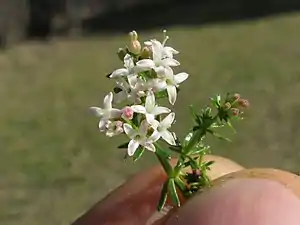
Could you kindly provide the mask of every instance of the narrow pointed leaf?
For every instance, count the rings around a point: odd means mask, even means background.
[[[228,138],[224,137],[217,133],[211,130],[208,130],[206,131],[219,139],[224,140],[228,142],[233,142]]]
[[[169,162],[170,158],[170,156],[166,153],[164,151],[156,142],[155,144],[156,148],[156,152],[155,153],[157,157],[164,169],[168,175],[172,174],[173,169]]]
[[[133,161],[135,162],[140,159],[143,154],[145,150],[144,148],[140,147],[135,151],[135,152],[133,156]]]
[[[168,190],[169,180],[167,180],[164,184],[162,189],[161,192],[160,198],[157,208],[158,211],[161,211],[163,208],[166,202],[168,195]]]
[[[175,183],[174,179],[170,179],[169,181],[168,188],[171,199],[174,204],[178,207],[180,207],[180,202],[177,192]]]
[[[127,149],[128,147],[129,142],[127,142],[125,143],[120,145],[116,148],[123,149]]]

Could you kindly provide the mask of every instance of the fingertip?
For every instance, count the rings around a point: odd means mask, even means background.
[[[268,224],[277,225],[300,225],[300,200],[294,193],[281,184],[275,181],[255,178],[256,179],[235,179],[231,180],[218,187],[214,187],[203,193],[198,195],[191,199],[181,208],[167,221],[166,225],[242,225],[264,225]]]

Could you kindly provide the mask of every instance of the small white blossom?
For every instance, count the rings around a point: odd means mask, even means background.
[[[166,67],[164,71],[164,74],[160,74],[158,75],[160,80],[160,83],[158,80],[156,85],[161,89],[165,88],[166,90],[167,88],[169,102],[173,105],[174,105],[177,98],[177,89],[176,89],[179,85],[181,83],[187,79],[189,75],[188,74],[184,72],[174,75],[173,71],[170,67]]]
[[[131,108],[132,108],[134,112],[138,113],[145,114],[146,118],[146,119],[150,124],[155,118],[155,116],[166,113],[170,113],[171,111],[171,110],[165,107],[160,106],[156,105],[154,92],[150,91],[149,91],[146,98],[145,105],[146,106],[140,105],[132,105]]]
[[[152,122],[152,126],[155,131],[154,132],[158,134],[163,139],[168,143],[171,145],[176,145],[175,138],[174,140],[174,135],[169,131],[167,130],[170,128],[174,121],[175,117],[175,113],[172,112],[161,121],[160,122],[156,120]]]
[[[139,70],[148,70],[153,69],[157,72],[161,71],[164,67],[171,67],[180,65],[180,64],[177,60],[173,59],[173,54],[170,53],[174,52],[178,52],[177,51],[168,47],[166,50],[164,47],[159,41],[155,40],[151,40],[152,59],[143,59],[137,62],[136,65]]]
[[[149,129],[149,125],[146,120],[143,120],[140,125],[140,127],[136,131],[130,124],[126,123],[124,125],[124,130],[128,137],[131,139],[128,145],[128,155],[130,156],[134,155],[135,151],[137,150],[139,146],[143,146],[146,149],[155,153],[156,149],[153,143],[157,141],[160,137],[157,133],[153,133],[150,137],[147,137],[148,129]]]
[[[90,109],[96,116],[100,117],[99,127],[100,131],[104,131],[107,129],[108,121],[111,119],[115,118],[119,118],[121,115],[122,111],[118,109],[112,107],[113,95],[113,94],[111,91],[109,94],[105,96],[104,100],[103,105],[104,108],[94,107],[90,107]]]
[[[132,57],[128,54],[126,54],[124,58],[124,67],[126,68],[121,68],[114,71],[109,77],[111,78],[122,77],[132,75],[136,74],[135,73],[135,66]]]
[[[141,102],[140,99],[141,97],[146,96],[145,92],[148,88],[147,83],[140,78],[136,75],[131,75],[127,77],[128,82],[124,77],[120,77],[116,80],[117,88],[121,89],[115,96],[115,102],[118,103],[127,100],[132,103],[137,104]]]

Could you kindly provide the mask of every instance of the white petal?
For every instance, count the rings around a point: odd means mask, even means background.
[[[150,151],[155,152],[156,150],[155,146],[151,143],[146,143],[148,144],[144,145],[145,148]]]
[[[134,63],[132,57],[130,56],[132,55],[126,54],[124,58],[124,66],[128,69],[130,69],[134,67]]]
[[[174,73],[172,68],[168,66],[166,67],[165,68],[165,77],[170,80],[174,80]]]
[[[154,142],[158,141],[161,136],[160,132],[156,131],[154,131],[150,137],[149,136],[149,140],[152,142]]]
[[[151,41],[145,41],[144,44],[145,46],[149,47],[153,46],[152,45]]]
[[[139,130],[139,134],[142,136],[146,136],[149,126],[149,123],[145,120],[143,120],[140,125]],[[147,113],[146,116],[147,118]]]
[[[162,65],[166,67],[167,66],[179,66],[180,64],[177,60],[170,58],[166,58],[162,60]]]
[[[152,120],[150,124],[151,126],[155,131],[157,129],[160,123],[158,122],[160,121],[154,120],[153,121]]]
[[[173,134],[169,131],[165,130],[165,131],[160,132],[161,136],[165,141],[171,145],[176,145],[176,144]]]
[[[167,116],[160,122],[160,126],[164,129],[168,129],[172,124],[174,121],[175,117],[175,113],[173,112],[171,113]]]
[[[122,111],[118,109],[112,108],[110,111],[110,118],[119,118],[121,116],[122,112]]]
[[[145,59],[138,61],[136,64],[137,69],[141,69],[148,70],[154,67],[155,65],[154,61],[150,59]]]
[[[114,95],[114,103],[118,103],[117,104],[123,101],[128,98],[128,94],[126,92],[122,91]]]
[[[91,112],[96,116],[98,117],[102,117],[104,113],[103,111],[104,110],[98,107],[90,107]]]
[[[150,89],[152,88],[156,91],[154,92],[158,91],[165,90],[167,86],[166,81],[162,79],[156,78],[151,80],[150,80],[148,84],[148,88]]]
[[[167,88],[169,102],[173,105],[175,104],[177,97],[177,92],[176,87],[172,85],[168,85]]]
[[[128,149],[127,151],[129,156],[135,155],[134,154],[135,152],[139,146],[139,143],[137,141],[133,140],[131,140],[128,145]]]
[[[109,94],[105,96],[103,104],[104,104],[104,109],[111,109],[112,107],[113,94],[111,91]]]
[[[147,95],[145,103],[145,107],[147,111],[148,112],[152,112],[153,108],[154,110],[155,104],[155,96],[153,92],[151,91],[149,91]]]
[[[109,121],[105,119],[101,119],[99,122],[98,126],[100,131],[102,132],[106,130],[107,128],[108,122]]]
[[[189,75],[187,73],[183,72],[181,73],[180,73],[176,75],[174,75],[175,82],[178,84],[182,83],[184,81],[188,78]]]
[[[163,46],[162,45],[159,41],[155,40],[151,40],[152,45],[153,59],[155,62],[160,61],[161,61],[162,57]]]
[[[163,66],[157,66],[159,67],[155,67],[154,70],[157,74],[159,76],[164,76],[165,74],[165,67]]]
[[[113,72],[110,76],[110,78],[114,78],[123,76],[127,76],[129,73],[128,69],[124,68],[120,68],[122,69],[118,69]]]
[[[124,123],[123,127],[124,131],[130,139],[131,139],[135,138],[136,134],[136,132],[132,127],[130,124],[126,123]]]
[[[134,88],[137,82],[138,78],[138,76],[136,75],[130,75],[132,76],[128,76],[128,82],[131,88]]]
[[[166,56],[172,58],[173,53],[174,54],[178,54],[180,52],[171,47],[167,46],[165,46],[164,49]]]
[[[166,113],[170,113],[171,111],[169,108],[160,106],[156,106],[152,112],[152,114],[156,116],[157,115],[158,115]]]
[[[155,116],[153,114],[147,113],[146,116],[146,121],[150,124],[152,124],[155,119]]]
[[[146,114],[146,108],[144,106],[140,105],[132,105],[131,108],[134,112],[144,114]]]

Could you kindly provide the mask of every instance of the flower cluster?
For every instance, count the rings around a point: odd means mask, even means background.
[[[204,155],[210,153],[210,146],[204,143],[205,137],[210,135],[223,140],[230,140],[217,133],[217,129],[227,126],[232,128],[231,119],[242,119],[243,110],[249,106],[249,102],[237,93],[228,93],[225,98],[218,95],[210,99],[212,103],[199,112],[192,106],[190,108],[194,123],[193,127],[189,130],[181,141],[170,129],[175,120],[175,113],[159,103],[159,99],[168,99],[170,105],[174,105],[176,101],[179,85],[189,77],[186,72],[174,73],[173,69],[181,64],[173,57],[180,52],[165,44],[169,38],[164,31],[163,42],[153,39],[145,41],[143,47],[139,41],[137,33],[133,30],[130,34],[130,41],[127,47],[119,49],[118,56],[124,66],[106,76],[115,82],[114,90],[105,96],[102,108],[98,107],[91,107],[92,112],[100,118],[99,129],[110,137],[123,134],[129,138],[128,142],[118,147],[127,149],[127,155],[132,156],[136,160],[140,158],[145,150],[149,150],[155,154],[162,166],[167,176],[161,191],[161,195],[158,204],[158,210],[162,210],[169,197],[176,206],[182,204],[178,194],[179,190],[184,198],[188,198],[201,189],[210,186],[210,180],[207,173],[213,162],[204,160]],[[170,165],[171,151],[176,153],[178,157],[175,166]],[[163,148],[158,144],[159,139],[168,144],[168,148]],[[190,172],[186,171],[187,166]]]
[[[100,132],[105,132],[107,136],[111,137],[116,135],[125,134],[130,138],[127,148],[127,152],[129,156],[133,156],[137,150],[142,151],[145,149],[154,152],[156,151],[155,142],[161,139],[171,145],[175,145],[175,134],[168,130],[175,121],[175,114],[167,107],[159,105],[158,100],[166,97],[171,105],[175,105],[179,85],[188,78],[188,74],[184,72],[174,74],[173,68],[181,64],[173,57],[180,52],[165,44],[169,38],[164,31],[163,42],[153,39],[144,42],[144,46],[142,47],[136,32],[132,31],[130,34],[130,41],[128,47],[119,49],[118,54],[123,63],[123,68],[117,69],[108,75],[107,77],[114,81],[116,85],[113,91],[109,93],[105,96],[102,108],[98,107],[90,107],[94,114],[100,118],[99,126]],[[118,108],[113,107],[113,104],[118,104]]]

